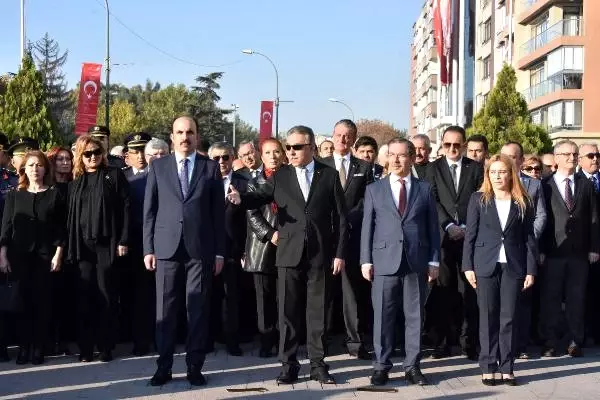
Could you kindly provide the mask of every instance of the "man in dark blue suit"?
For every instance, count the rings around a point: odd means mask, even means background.
[[[388,380],[388,373],[393,365],[390,359],[394,346],[395,322],[399,306],[403,306],[405,318],[405,339],[406,357],[403,364],[406,380],[413,384],[426,385],[427,381],[419,368],[422,316],[427,290],[427,280],[432,281],[438,278],[440,239],[436,203],[429,183],[411,176],[412,167],[415,160],[415,147],[409,140],[398,138],[388,142],[388,160],[390,175],[368,186],[365,195],[361,240],[361,251],[360,260],[363,277],[373,282],[372,297],[374,312],[374,326],[373,339],[375,355],[374,368],[370,383],[383,386]]]
[[[192,385],[202,385],[206,383],[201,371],[205,358],[207,343],[210,306],[210,295],[213,274],[218,275],[223,267],[225,250],[225,236],[224,223],[225,195],[218,163],[196,153],[198,138],[196,121],[190,117],[179,117],[174,122],[171,137],[174,153],[168,156],[154,160],[148,174],[144,204],[144,262],[147,270],[156,270],[157,317],[156,340],[159,357],[157,363],[159,367],[149,383],[154,386],[160,386],[172,379],[171,371],[176,337],[177,313],[181,298],[178,288],[181,281],[185,281],[188,328],[186,347],[187,378]]]

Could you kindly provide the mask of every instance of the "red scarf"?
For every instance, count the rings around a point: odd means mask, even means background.
[[[275,170],[271,169],[264,168],[264,173],[267,179],[271,178],[275,172]],[[272,212],[275,214],[277,214],[277,204],[274,202],[272,202],[271,205]]]

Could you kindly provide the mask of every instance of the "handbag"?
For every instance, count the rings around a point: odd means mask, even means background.
[[[20,284],[18,280],[12,278],[11,274],[7,274],[6,280],[0,284],[0,311],[9,312],[17,312],[21,311],[22,307],[22,299],[20,291]]]

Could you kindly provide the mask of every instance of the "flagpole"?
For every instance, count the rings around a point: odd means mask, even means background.
[[[110,119],[109,115],[110,111],[110,16],[109,5],[108,0],[105,0],[106,10],[106,57],[105,61],[106,65],[105,90],[105,127],[109,128]]]
[[[21,17],[20,22],[20,40],[21,44],[20,49],[20,63],[22,66],[22,62],[25,54],[25,40],[26,42],[25,33],[25,0],[21,0],[20,3],[20,8],[21,12],[20,17]]]

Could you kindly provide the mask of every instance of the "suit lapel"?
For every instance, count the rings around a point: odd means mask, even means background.
[[[295,197],[299,199],[302,205],[305,206],[307,201],[305,199],[299,184],[298,179],[295,167],[289,165],[286,169],[288,174],[287,183],[289,181],[290,189],[295,192]]]
[[[398,208],[398,204],[396,204],[391,187],[391,174],[387,174],[389,175],[385,178],[385,182],[383,182],[384,198],[388,199],[386,202],[389,206],[394,212],[393,213],[397,218],[401,218]]]
[[[314,164],[314,168],[313,175],[308,196],[306,202],[307,205],[309,203],[312,196],[322,175],[322,173],[323,165],[319,163],[315,160]]]
[[[516,203],[515,205],[515,201],[511,200],[510,206],[509,213],[506,224],[503,231],[504,233],[507,232],[510,227],[515,220],[518,215],[518,209]]]
[[[188,191],[186,196],[186,200],[190,196],[193,191],[194,191],[200,176],[205,166],[205,160],[201,159],[196,153],[195,157],[194,168],[192,172],[191,180]]]
[[[584,174],[583,177],[580,175],[575,175],[574,180],[575,189],[574,194],[574,204],[573,211],[578,208],[580,203],[580,199],[582,198],[582,185],[583,187],[582,180],[584,179],[588,180],[587,179]]]
[[[412,210],[413,206],[412,208],[414,202],[418,195],[420,190],[420,185],[418,180],[413,178],[410,174],[407,178],[411,180],[411,185],[409,195],[407,201],[407,206],[402,218],[403,221]]]
[[[183,198],[181,184],[179,178],[177,161],[175,156],[174,153],[171,157],[170,165],[169,170],[170,180],[174,186],[175,189],[178,194],[179,198],[183,201]]]
[[[347,172],[346,180],[346,184],[344,187],[344,192],[349,187],[352,180],[355,172],[357,168],[356,160],[351,155],[349,165]]]
[[[487,204],[486,211],[486,212],[490,217],[491,218],[494,225],[496,225],[499,231],[502,231],[502,228],[500,219],[497,207],[495,198],[492,197],[491,201]],[[485,203],[482,204],[485,206]]]
[[[469,177],[469,173],[471,165],[471,162],[465,157],[462,158],[461,167],[458,189],[457,194],[461,193],[466,183],[466,181]]]
[[[452,177],[450,171],[450,169],[448,165],[447,159],[445,157],[442,159],[440,159],[440,161],[437,165],[438,169],[443,177],[443,180],[447,187],[455,198],[457,197],[457,193],[453,183]]]
[[[568,210],[565,202],[563,197],[562,197],[554,178],[552,175],[549,179],[549,183],[552,189],[552,195],[556,198],[558,202],[567,213],[569,213],[569,210]]]

